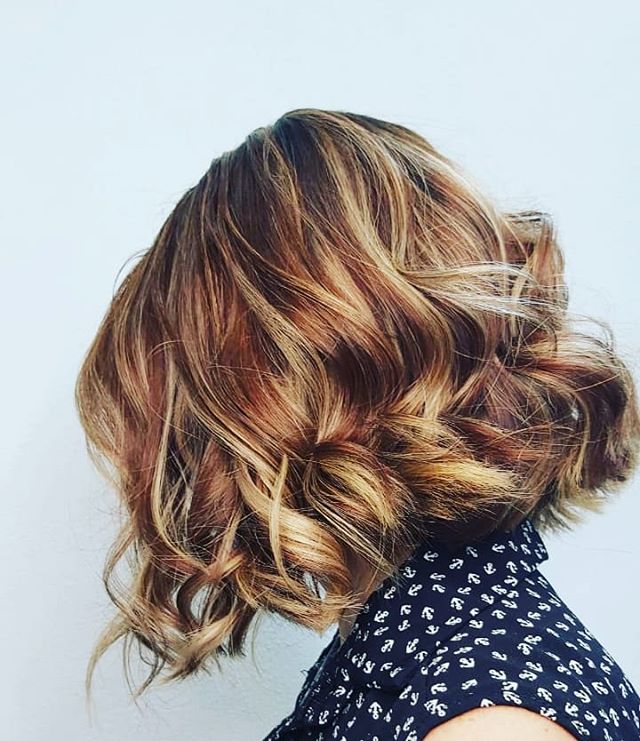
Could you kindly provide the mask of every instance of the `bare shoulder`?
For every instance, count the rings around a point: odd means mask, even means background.
[[[574,741],[576,737],[555,722],[534,711],[519,707],[503,705],[496,705],[488,707],[475,708],[452,718],[437,726],[424,737],[423,741],[480,741],[487,738],[493,741],[511,741],[516,738],[520,741]]]

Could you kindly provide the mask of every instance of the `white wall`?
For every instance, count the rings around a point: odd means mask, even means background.
[[[248,661],[229,667],[228,673],[158,690],[141,702],[141,713],[128,701],[117,648],[107,655],[97,673],[95,723],[84,714],[82,688],[86,658],[110,608],[99,578],[105,551],[114,533],[115,500],[89,464],[71,399],[75,374],[126,259],[149,244],[179,195],[199,178],[215,155],[239,143],[250,130],[300,106],[340,108],[396,120],[414,127],[459,161],[504,205],[542,207],[555,215],[567,257],[572,308],[610,321],[622,349],[637,370],[639,358],[637,282],[640,186],[638,82],[640,5],[631,1],[439,2],[361,0],[349,2],[169,2],[133,0],[39,2],[24,0],[5,5],[3,14],[1,147],[3,400],[1,433],[3,608],[0,614],[3,667],[0,677],[1,736],[12,741],[201,741],[243,741],[260,738],[289,711],[307,669],[327,640],[276,621],[265,621],[256,650],[257,667]],[[639,546],[637,532],[640,510],[636,478],[603,515],[563,538],[546,538],[552,559],[542,568],[563,596],[619,661],[633,682],[640,685]]]

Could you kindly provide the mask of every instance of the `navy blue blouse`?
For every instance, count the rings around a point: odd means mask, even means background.
[[[347,639],[341,644],[338,630],[309,670],[293,710],[263,741],[311,740],[320,741],[422,741],[428,730],[469,709],[497,704],[525,707],[552,719],[575,737],[612,741],[640,740],[640,698],[618,664],[559,596],[537,567],[549,557],[542,539],[528,518],[511,533],[497,533],[453,552],[427,541],[371,594],[359,612]]]

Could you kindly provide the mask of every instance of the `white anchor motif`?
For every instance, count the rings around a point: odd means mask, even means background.
[[[444,703],[440,702],[435,698],[424,703],[425,709],[435,715],[442,717],[445,715],[448,706]]]
[[[587,710],[584,714],[584,718],[593,725],[596,725],[597,721],[597,716],[596,716],[589,710]]]
[[[583,673],[583,667],[581,663],[575,659],[571,659],[569,662],[569,666],[572,670],[578,674],[582,675]]]
[[[520,672],[518,676],[522,679],[526,679],[531,681],[535,681],[537,679],[537,675],[534,673],[530,671],[525,669]]]
[[[324,710],[319,714],[318,719],[319,724],[325,724],[327,721],[329,717],[329,712],[328,710]]]
[[[521,704],[522,702],[521,698],[516,693],[509,691],[504,691],[503,696],[507,701],[512,702],[517,704]]]
[[[530,628],[534,628],[534,623],[530,620],[523,618],[517,617],[517,622],[524,627]]]
[[[406,720],[403,726],[403,730],[409,730],[414,720],[414,716],[409,716]]]
[[[537,694],[548,702],[552,702],[553,697],[551,692],[547,689],[543,687],[539,687],[537,690]]]
[[[572,717],[577,717],[579,709],[578,706],[570,702],[566,702],[565,705],[565,710],[568,714],[574,716]]]
[[[507,677],[506,673],[502,670],[490,669],[489,671],[489,675],[493,678],[499,680],[505,680],[508,678]]]
[[[457,655],[467,653],[473,650],[473,646],[462,646],[454,651],[454,655]]]
[[[589,693],[583,688],[578,690],[574,690],[574,695],[584,703],[588,703],[591,702],[591,697]]]
[[[443,672],[447,671],[450,665],[450,663],[449,662],[445,662],[441,664],[433,671],[433,675],[436,676]]]

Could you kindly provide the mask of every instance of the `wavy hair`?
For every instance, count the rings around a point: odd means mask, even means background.
[[[126,517],[104,567],[104,585],[117,610],[93,649],[85,679],[88,696],[95,664],[108,647],[123,637],[125,658],[135,642],[150,670],[136,697],[168,666],[165,682],[186,677],[223,656],[243,655],[246,635],[254,617],[269,612],[321,633],[357,602],[351,577],[354,562],[389,574],[420,541],[433,537],[453,548],[530,518],[542,530],[566,529],[582,521],[584,511],[597,511],[631,474],[637,462],[640,421],[634,380],[603,321],[600,333],[577,328],[580,318],[569,314],[562,253],[550,217],[539,211],[503,212],[452,162],[420,135],[401,125],[343,111],[297,109],[250,133],[238,147],[214,159],[201,179],[181,196],[151,245],[118,286],[83,362],[76,383],[76,404],[91,459],[116,487]],[[115,578],[116,565],[125,558],[132,574],[126,585]]]

